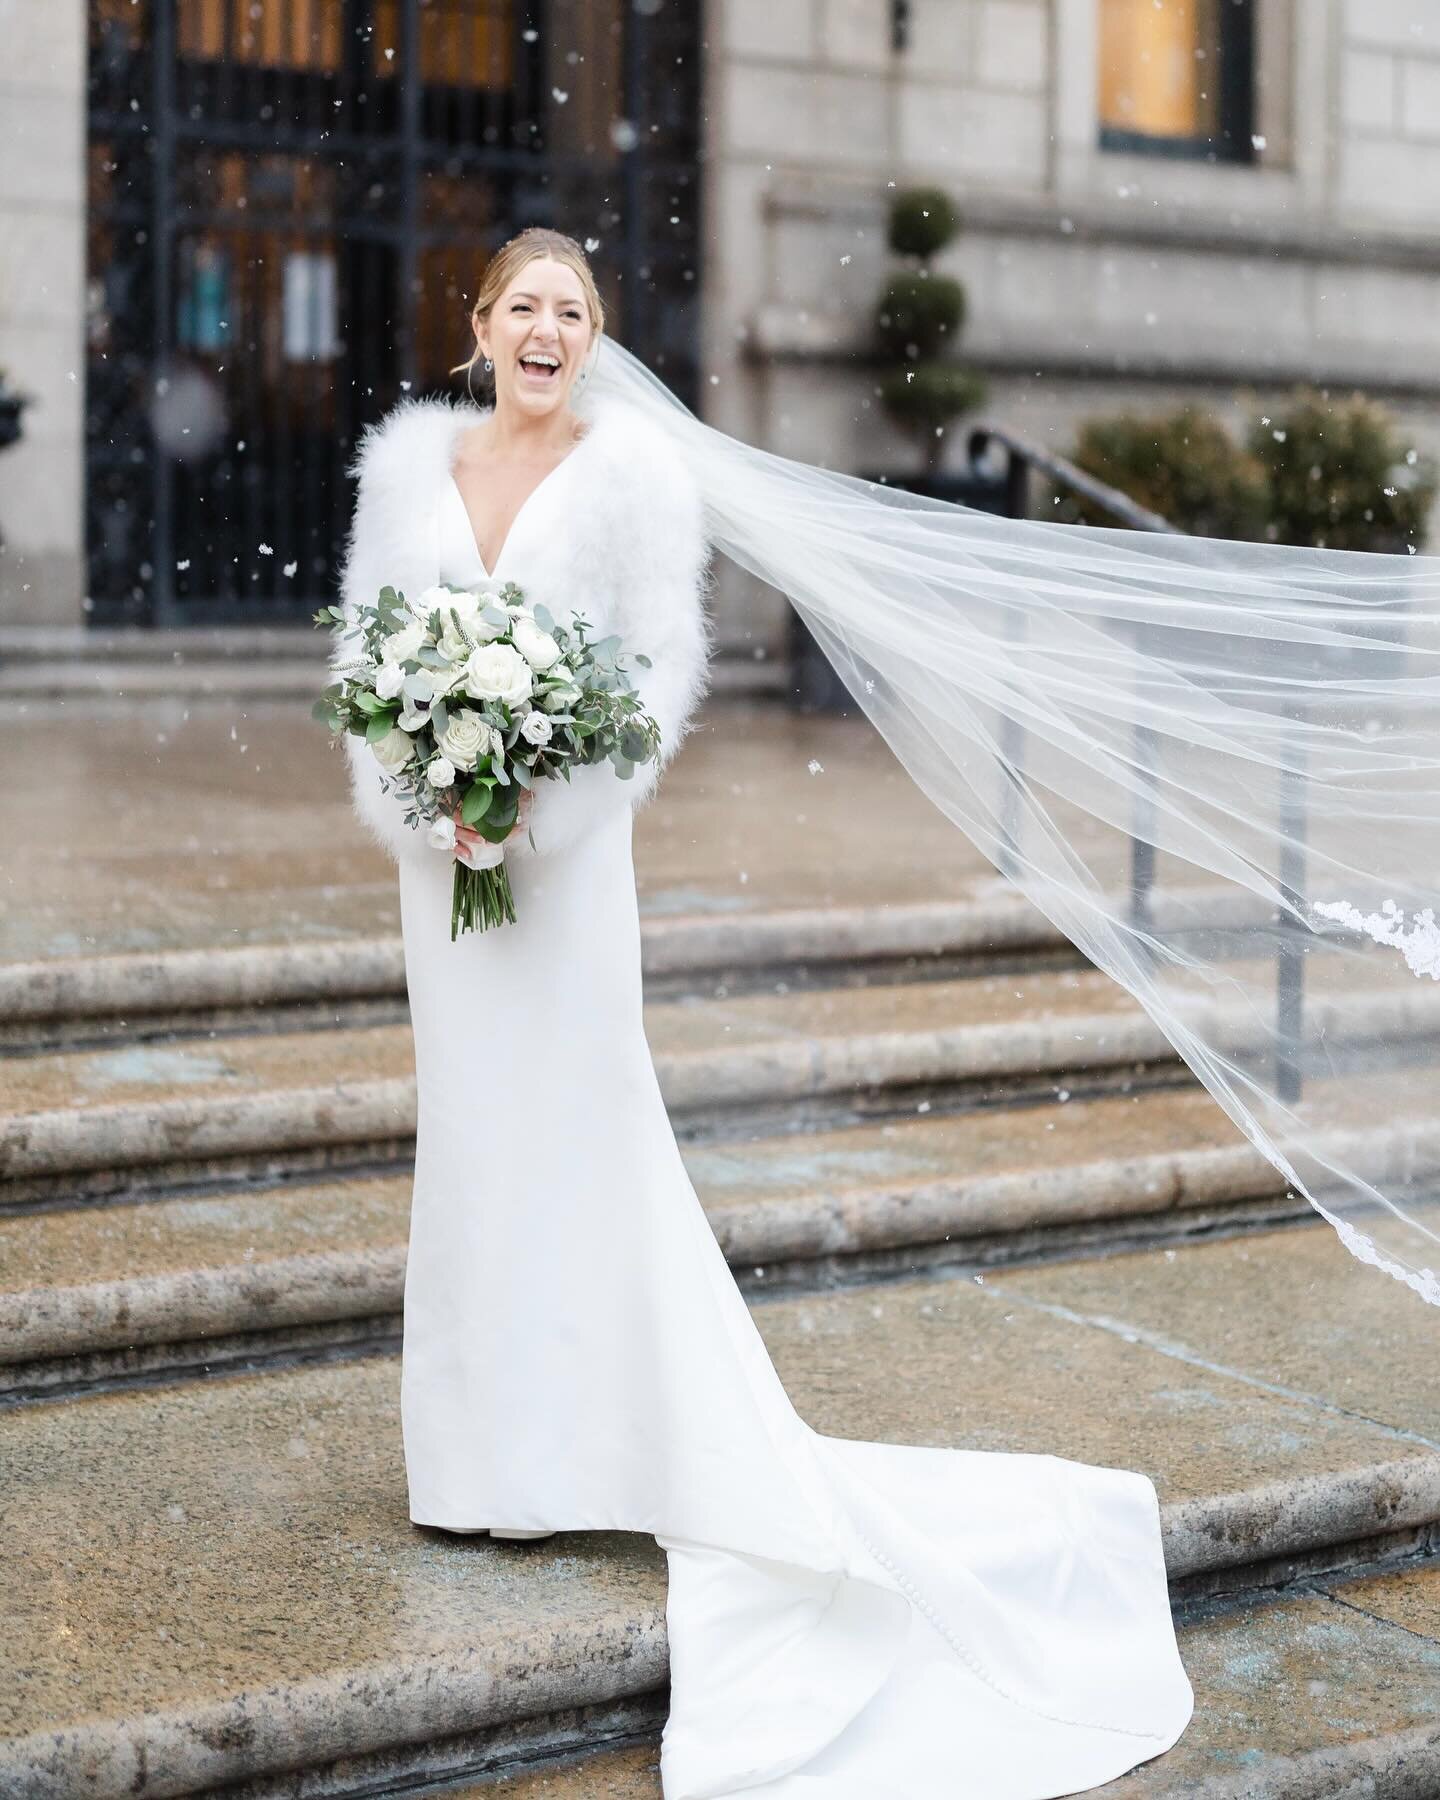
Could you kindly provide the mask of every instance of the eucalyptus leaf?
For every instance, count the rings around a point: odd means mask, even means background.
[[[396,715],[392,713],[376,714],[370,721],[366,731],[367,742],[373,743],[385,738],[393,728]]]
[[[464,824],[474,826],[490,811],[493,799],[493,789],[486,784],[478,782],[469,789],[461,806],[461,817]]]

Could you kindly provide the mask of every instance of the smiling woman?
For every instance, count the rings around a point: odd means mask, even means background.
[[[496,408],[486,423],[459,440],[452,476],[465,508],[481,563],[486,572],[496,569],[513,525],[530,498],[574,449],[582,433],[568,402],[572,388],[583,390],[586,357],[603,329],[604,309],[588,267],[576,263],[569,240],[559,233],[536,228],[521,234],[492,259],[471,313],[476,351],[461,368],[468,373],[479,358],[493,378]]]

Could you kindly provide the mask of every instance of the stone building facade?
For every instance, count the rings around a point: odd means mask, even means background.
[[[1125,407],[1150,411],[1198,397],[1237,424],[1257,405],[1301,380],[1383,397],[1423,449],[1440,452],[1440,11],[1428,0],[1256,0],[1252,160],[1227,163],[1107,144],[1101,112],[1103,0],[914,0],[899,48],[891,0],[730,0],[718,10],[712,55],[705,361],[713,379],[711,421],[786,454],[840,468],[914,467],[915,449],[890,428],[855,365],[885,270],[886,184],[938,183],[956,198],[965,228],[939,264],[965,281],[971,303],[962,354],[989,380],[983,416],[1063,453],[1080,418]],[[727,630],[749,645],[778,646],[784,607],[737,587],[726,610]],[[952,464],[964,459],[964,428],[949,447]]]
[[[884,212],[890,187],[937,182],[956,197],[965,227],[941,265],[965,279],[971,302],[963,356],[990,381],[984,416],[1063,452],[1085,415],[1201,397],[1236,419],[1298,380],[1364,390],[1388,401],[1422,447],[1440,451],[1440,19],[1432,0],[1251,0],[1252,139],[1239,158],[1186,154],[1114,127],[1114,59],[1153,26],[1118,0],[703,0],[702,407],[713,423],[784,453],[841,468],[912,467],[915,451],[884,422],[860,357],[885,268]],[[0,75],[0,363],[33,398],[22,444],[0,456],[0,619],[9,624],[83,622],[87,10],[84,0],[2,0],[7,52]],[[722,591],[721,641],[741,657],[773,658],[784,650],[784,605],[735,581]],[[1164,55],[1233,0],[1145,0],[1171,33]],[[966,433],[958,429],[947,453],[957,463]]]

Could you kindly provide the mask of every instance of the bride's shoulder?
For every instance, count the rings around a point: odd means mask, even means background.
[[[468,401],[445,397],[406,397],[361,432],[348,471],[364,484],[413,471],[417,463],[441,452],[466,422],[477,422],[489,412]]]
[[[640,406],[628,400],[610,397],[596,414],[592,429],[597,430],[597,444],[606,456],[615,479],[643,507],[667,506],[680,509],[698,505],[698,489],[675,438]]]

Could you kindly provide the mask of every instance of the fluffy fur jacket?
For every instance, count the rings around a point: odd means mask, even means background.
[[[650,670],[631,663],[631,681],[661,729],[661,762],[643,766],[624,782],[606,761],[536,785],[529,830],[507,840],[507,857],[560,852],[611,808],[643,804],[684,734],[705,686],[711,639],[705,608],[710,582],[702,496],[661,427],[630,402],[600,396],[574,410],[588,426],[584,438],[527,499],[498,555],[494,577],[519,583],[529,603],[542,602],[558,620],[579,612],[600,635],[618,632],[626,649],[650,656]],[[374,601],[387,583],[411,597],[440,580],[441,509],[459,437],[493,411],[465,400],[404,400],[362,437],[351,471],[360,481],[340,586],[345,610]],[[380,766],[360,736],[344,738],[356,811],[391,857],[439,855],[403,818],[403,806],[393,792],[382,791]]]

